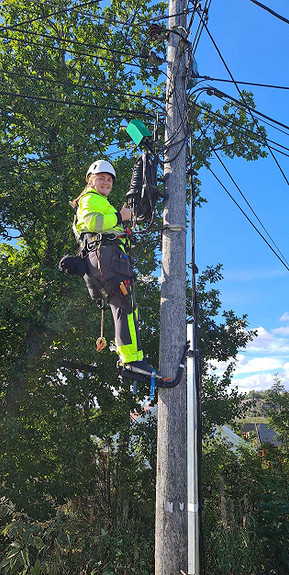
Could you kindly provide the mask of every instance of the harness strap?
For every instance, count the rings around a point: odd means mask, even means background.
[[[79,238],[79,245],[81,250],[85,250],[90,251],[94,250],[96,247],[102,244],[116,243],[122,238],[127,238],[126,232],[119,234],[111,234],[93,233],[87,232],[81,234]],[[121,246],[126,247],[123,242],[119,243]]]

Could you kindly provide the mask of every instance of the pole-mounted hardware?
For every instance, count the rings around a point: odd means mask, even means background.
[[[158,116],[155,121],[154,134],[152,134],[142,121],[138,119],[131,120],[126,129],[127,132],[137,146],[141,144],[147,148],[137,159],[134,166],[129,189],[126,195],[127,202],[132,214],[132,225],[135,230],[138,222],[148,222],[150,227],[153,223],[155,212],[155,206],[158,198],[157,179],[158,157],[154,149],[157,142],[158,130]]]

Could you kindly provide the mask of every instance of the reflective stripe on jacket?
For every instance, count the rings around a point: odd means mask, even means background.
[[[80,199],[78,205],[76,223],[75,223],[78,234],[89,232],[106,233],[123,233],[123,226],[118,224],[117,210],[112,206],[106,197],[102,195],[94,189],[89,189]]]

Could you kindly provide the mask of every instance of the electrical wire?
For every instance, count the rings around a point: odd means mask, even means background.
[[[70,87],[76,90],[80,88],[89,90],[94,91],[101,91],[103,94],[105,90],[101,87],[93,86],[86,86],[85,84],[75,83],[68,83],[63,81],[50,79],[51,78],[25,74],[24,72],[19,73],[15,72],[7,72],[6,70],[0,69],[0,72],[3,76],[24,78],[38,82],[49,83],[62,86]],[[106,90],[105,93],[107,95],[118,95],[131,97],[140,99],[144,99],[157,105],[157,106],[161,106],[162,99],[157,97],[150,96],[142,94],[140,95],[132,93],[124,92],[118,90],[115,92],[110,90]],[[43,70],[43,72],[47,72],[49,70]]]
[[[202,10],[202,15],[201,13],[199,24],[194,38],[192,42],[192,47],[191,58],[193,58],[195,54],[204,26],[204,22],[208,22],[208,12],[211,4],[211,0],[209,0],[209,4],[207,7],[208,0],[206,0],[204,6]],[[198,13],[198,1],[196,4],[196,10]],[[205,16],[205,20],[204,21],[203,16]]]
[[[164,151],[167,152],[169,148],[173,147],[180,144],[181,146],[180,150],[178,152],[172,159],[164,160],[164,164],[174,161],[182,150],[184,146],[188,136],[189,132],[190,132],[188,115],[187,116],[187,129],[186,129],[184,137],[180,140],[176,142],[171,143],[172,141],[180,131],[183,121],[179,124],[179,126],[174,133],[164,144]],[[194,93],[198,92],[197,96],[194,102],[194,106],[195,104],[196,106],[197,100],[201,94],[206,88],[202,87],[201,88],[197,88],[194,92]]]
[[[157,22],[163,19],[167,19],[176,17],[184,14],[184,11],[170,15],[166,15],[151,17],[141,20],[135,24],[132,23],[127,20],[125,21],[112,19],[111,15],[108,17],[100,15],[96,15],[98,19],[106,21],[114,26],[119,24],[123,26],[134,27],[138,28],[146,24],[150,24],[153,22]],[[56,13],[51,13],[47,15],[36,19],[25,21],[16,25],[17,27],[21,25],[33,22],[37,20],[50,18],[51,16],[61,12],[74,11],[79,12],[84,15],[90,15],[85,11],[81,11],[80,8],[91,4],[99,4],[99,0],[95,0],[90,2],[86,2],[82,4],[61,10]],[[32,2],[32,0],[27,0],[31,3],[40,4],[42,7],[44,3]],[[0,29],[14,29],[14,27],[1,27]],[[46,5],[54,6],[55,5],[48,2],[45,2],[45,6]],[[186,8],[186,13],[189,14],[191,13]]]
[[[130,61],[118,60],[102,55],[101,56],[94,53],[80,52],[67,47],[63,48],[57,46],[35,42],[21,39],[13,37],[7,39],[7,40],[18,43],[25,46],[29,47],[34,46],[38,48],[54,50],[62,52],[65,50],[66,53],[71,54],[75,56],[80,56],[91,57],[98,60],[98,59],[112,62],[117,65],[118,64],[126,65],[134,67],[141,68],[140,65]],[[145,67],[148,68],[153,68],[155,67],[147,63]],[[105,67],[100,64],[97,65],[100,67]]]
[[[289,265],[282,259],[260,231],[258,229],[253,222],[241,207],[229,191],[218,177],[213,171],[210,167],[208,169],[223,188],[227,194],[235,204],[249,222],[258,234],[260,236],[270,249],[275,255],[285,268],[289,271]]]
[[[231,124],[236,127],[240,129],[246,134],[250,135],[251,136],[258,136],[258,134],[249,129],[245,127],[236,120],[234,120],[230,118],[228,118],[222,114],[219,114],[199,104],[198,107],[205,112],[210,115],[216,117],[216,118]],[[274,140],[267,138],[266,139],[267,141],[271,143],[280,147],[289,152],[289,147],[285,146]],[[255,141],[259,142],[257,143],[263,143],[261,144],[265,145],[264,139],[260,139]],[[275,148],[271,148],[281,153],[282,153],[282,151]]]
[[[80,8],[83,6],[87,6],[93,4],[98,4],[100,0],[92,0],[80,4],[77,6],[73,6],[68,8],[64,8],[50,13],[48,15],[42,16],[21,22],[12,26],[2,26],[0,27],[0,31],[9,30],[14,30],[21,26],[28,24],[30,24],[34,22],[47,19],[55,16],[58,14],[70,11],[71,10],[76,8]]]
[[[236,98],[212,87],[209,90],[211,89],[214,95],[221,98],[224,97],[228,99],[233,101],[237,106],[244,108],[250,112],[248,113],[256,114],[267,120],[271,121],[280,126],[289,130],[289,126],[271,117],[258,111],[257,109],[252,107],[247,104],[243,96],[241,95],[243,102],[241,102]],[[209,92],[208,90],[208,95],[212,95]]]
[[[285,266],[285,262],[289,272],[289,264],[285,257],[282,253],[262,222],[249,202],[236,182],[232,176],[224,163],[217,152],[215,148],[207,137],[204,133],[202,128],[199,122],[197,122],[199,129],[203,134],[205,138],[208,142],[210,146],[210,148],[217,158],[242,197],[245,202],[261,226],[264,231],[267,235],[279,253],[281,257],[278,256],[280,260]],[[234,201],[241,210],[249,221],[253,224],[250,219],[245,213],[239,205],[235,199]],[[265,240],[272,250],[277,256],[277,252],[272,248],[271,244]],[[260,235],[265,239],[259,230],[254,226]],[[233,199],[231,195],[229,196]]]
[[[288,24],[289,24],[289,19],[286,18],[274,11],[272,9],[258,1],[259,0],[249,0],[253,3],[265,10],[279,19],[283,21]]]
[[[254,117],[250,107],[248,107],[240,89],[233,77],[233,76],[220,51],[207,26],[205,22],[205,28],[218,54],[224,65],[238,92],[241,98],[249,112],[259,132],[259,125],[257,119]],[[289,181],[286,175],[278,161],[276,157],[269,144],[267,144],[268,149],[273,159],[284,179],[289,186]]]
[[[39,101],[45,103],[54,103],[67,106],[71,106],[92,108],[104,110],[109,111],[113,111],[120,112],[132,115],[141,115],[150,117],[154,118],[154,115],[149,112],[145,112],[141,110],[133,110],[124,108],[110,107],[100,106],[96,104],[91,104],[80,102],[76,102],[68,100],[60,100],[53,98],[46,98],[38,96],[28,95],[24,94],[20,94],[16,92],[0,91],[0,95],[16,97],[17,98],[34,100]]]
[[[237,84],[252,86],[277,89],[285,90],[289,90],[289,86],[284,86],[268,84],[259,83],[253,82],[235,80]],[[234,81],[230,79],[211,78],[210,76],[200,75],[198,75],[198,78],[202,78],[203,80],[212,81],[223,82],[230,83],[234,83]]]
[[[60,37],[60,38],[51,34],[45,34],[43,33],[25,30],[15,30],[16,33],[23,33],[21,34],[36,36],[49,39],[50,40],[55,40],[59,43],[66,43],[74,45],[77,45],[81,47],[98,50],[102,50],[115,53],[119,55],[130,56],[133,58],[142,58],[147,60],[149,56],[142,54],[138,54],[120,50],[106,46],[93,44],[72,39]],[[15,34],[11,37],[6,38],[15,41]],[[1,33],[1,28],[0,31],[0,36],[3,37]],[[63,49],[58,47],[54,47],[58,49]]]

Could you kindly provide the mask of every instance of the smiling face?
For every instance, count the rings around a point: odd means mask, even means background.
[[[97,191],[101,194],[107,197],[109,194],[112,188],[113,184],[113,179],[111,175],[103,172],[89,176],[89,184]]]

